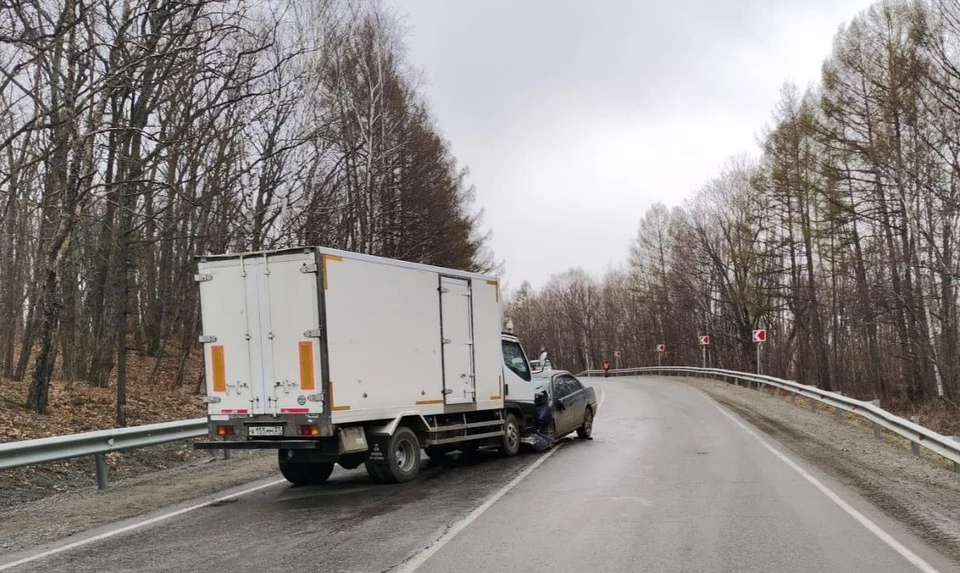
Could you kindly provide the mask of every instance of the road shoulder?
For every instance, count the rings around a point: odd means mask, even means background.
[[[106,490],[100,492],[93,486],[5,508],[0,523],[0,555],[58,541],[95,528],[152,512],[186,501],[195,499],[263,478],[277,474],[275,455],[267,455],[263,452],[235,453],[231,460],[216,460],[210,459],[116,483]]]

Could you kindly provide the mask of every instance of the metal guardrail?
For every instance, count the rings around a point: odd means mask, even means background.
[[[613,376],[688,376],[718,379],[739,385],[744,382],[749,388],[756,385],[759,390],[768,386],[791,393],[792,397],[801,396],[811,400],[811,408],[815,410],[817,402],[833,407],[839,420],[844,412],[855,414],[872,422],[875,436],[880,437],[883,429],[910,441],[914,455],[919,455],[921,446],[953,462],[954,471],[960,472],[960,442],[881,409],[877,404],[854,399],[838,393],[825,391],[812,386],[773,377],[720,369],[687,367],[647,367],[612,370],[608,373]],[[586,370],[580,376],[603,376],[604,370]]]
[[[5,443],[0,443],[0,470],[93,455],[95,457],[98,486],[101,490],[107,487],[108,479],[105,453],[156,445],[175,441],[203,437],[208,434],[207,418],[194,419],[96,431]]]

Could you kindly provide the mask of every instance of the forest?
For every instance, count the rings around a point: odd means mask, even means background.
[[[492,264],[466,175],[436,126],[422,92],[420,73],[407,62],[402,19],[379,3],[355,0],[21,0],[0,6],[0,380],[30,381],[24,402],[34,413],[46,412],[51,379],[116,388],[116,423],[126,425],[127,361],[132,354],[156,362],[174,357],[181,367],[165,385],[184,386],[187,361],[200,350],[195,257],[202,254],[319,245],[468,270],[490,270]]]
[[[524,284],[510,295],[509,314],[528,347],[546,347],[555,365],[576,372],[614,362],[614,351],[621,350],[623,367],[657,365],[657,344],[666,344],[662,364],[698,366],[703,362],[698,335],[711,336],[706,362],[715,367],[755,372],[757,359],[751,331],[763,327],[769,332],[761,357],[763,372],[853,395],[912,404],[939,401],[956,413],[960,394],[958,275],[960,271],[960,4],[954,0],[888,0],[876,4],[839,29],[818,83],[806,89],[785,85],[768,126],[758,126],[760,153],[734,157],[678,207],[655,204],[642,217],[627,261],[598,278],[576,268],[557,275],[539,290]]]

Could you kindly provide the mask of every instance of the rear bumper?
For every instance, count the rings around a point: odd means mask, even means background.
[[[317,440],[247,440],[243,441],[218,441],[198,442],[194,443],[194,448],[200,450],[243,450],[266,449],[305,449],[324,450],[324,442]]]
[[[208,435],[212,437],[218,435],[217,426],[232,426],[234,439],[254,438],[250,441],[273,441],[271,440],[260,440],[253,436],[249,436],[249,427],[254,426],[281,427],[282,435],[278,435],[276,439],[287,439],[300,437],[299,426],[317,426],[319,431],[319,437],[329,437],[334,436],[333,426],[328,415],[311,416],[291,414],[276,416],[264,414],[250,416],[242,415],[231,415],[225,419],[218,419],[214,416],[208,416]]]

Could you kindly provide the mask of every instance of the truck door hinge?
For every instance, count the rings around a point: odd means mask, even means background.
[[[203,282],[212,281],[213,279],[213,275],[205,274],[195,274],[194,277],[195,282]]]
[[[319,329],[314,329],[310,330],[304,331],[303,336],[306,338],[321,338],[321,330]]]
[[[205,335],[201,335],[200,337],[199,335],[199,342],[202,343],[213,343],[218,341],[216,340],[218,340],[216,336]]]
[[[449,289],[448,289],[444,287],[440,287],[439,291],[443,294],[449,293]]]
[[[449,340],[451,339],[443,338],[442,341],[443,344],[449,344],[453,341]]]
[[[454,390],[450,389],[444,389],[442,393],[445,395],[452,394]]]
[[[308,264],[304,263],[300,268],[300,272],[305,274],[310,273],[318,273],[318,265],[314,263]]]

